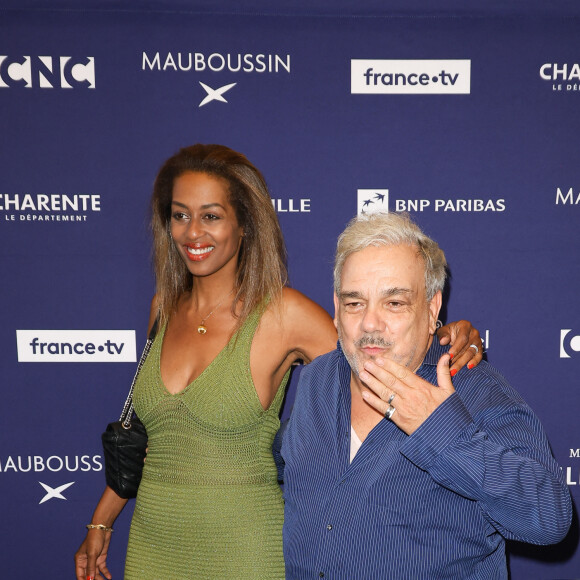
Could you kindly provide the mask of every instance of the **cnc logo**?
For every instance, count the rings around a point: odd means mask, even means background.
[[[379,60],[351,59],[351,94],[470,94],[470,82],[471,60]]]
[[[389,198],[389,189],[357,189],[357,215],[380,212],[388,212]]]
[[[574,194],[573,188],[569,188],[567,192],[562,191],[560,188],[557,188],[556,195],[556,205],[580,205],[580,191]]]
[[[95,57],[49,56],[22,56],[0,55],[0,88],[78,89],[95,89]]]
[[[539,73],[540,78],[551,83],[553,91],[560,92],[576,92],[580,91],[580,64],[576,63],[571,64],[567,63],[546,63],[540,66]]]
[[[136,362],[135,330],[17,330],[18,362]]]
[[[577,355],[580,351],[580,334],[572,334],[572,329],[562,329],[560,337],[560,358],[570,358]]]

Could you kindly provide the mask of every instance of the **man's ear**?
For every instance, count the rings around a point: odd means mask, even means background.
[[[335,308],[334,321],[335,328],[339,329],[338,328],[338,321],[339,305],[339,301],[338,297],[335,292],[334,295],[334,304]]]
[[[441,291],[438,291],[429,302],[429,331],[431,335],[435,335],[437,328],[437,322],[439,314],[442,304],[442,295]]]

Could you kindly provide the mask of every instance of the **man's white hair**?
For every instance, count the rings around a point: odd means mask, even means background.
[[[370,246],[378,247],[383,246],[406,245],[416,247],[418,255],[422,257],[425,265],[425,284],[427,299],[431,300],[436,293],[443,290],[447,274],[447,263],[444,253],[436,242],[423,233],[421,229],[413,222],[407,213],[392,213],[377,212],[366,214],[362,214],[352,219],[338,239],[334,267],[334,289],[337,295],[340,295],[342,269],[348,256],[356,252],[361,251]]]

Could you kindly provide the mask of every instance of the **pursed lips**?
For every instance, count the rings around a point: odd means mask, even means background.
[[[375,356],[383,353],[386,349],[382,347],[374,346],[369,346],[367,345],[361,349],[364,353],[368,355]]]

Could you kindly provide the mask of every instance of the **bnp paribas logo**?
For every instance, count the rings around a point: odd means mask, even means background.
[[[379,212],[388,212],[389,194],[389,189],[357,189],[357,215]]]

